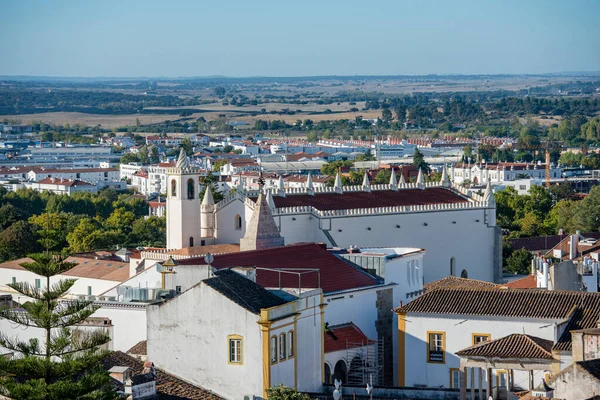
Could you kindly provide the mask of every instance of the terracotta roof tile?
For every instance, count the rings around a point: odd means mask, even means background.
[[[460,288],[467,289],[475,288],[482,289],[499,289],[499,285],[489,282],[471,279],[461,278],[451,276],[443,278],[426,284],[424,284],[424,290],[425,292],[443,288],[448,289],[452,288],[456,289]]]
[[[537,288],[537,279],[535,275],[529,275],[527,276],[507,283],[501,286],[506,287],[510,289],[533,289]]]
[[[129,278],[129,263],[121,261],[107,260],[79,257],[69,257],[67,261],[79,264],[70,270],[63,273],[62,275],[75,277],[99,279],[121,282]],[[28,257],[0,264],[0,269],[5,269],[26,270],[18,264],[26,262],[33,262]]]
[[[159,399],[181,399],[204,400],[220,400],[222,398],[210,391],[185,381],[156,367],[156,386],[157,394]],[[107,355],[102,361],[105,369],[107,370],[115,366],[125,366],[133,369],[134,373],[139,374],[142,372],[144,363],[136,358],[119,351],[115,351]]]
[[[285,269],[303,271],[301,282],[303,288],[319,288],[319,275],[315,272],[307,272],[306,269],[318,269],[320,273],[320,285],[325,293],[375,285],[379,283],[378,279],[362,270],[349,265],[318,244],[312,243],[304,243],[263,250],[248,251],[219,255],[215,255],[212,266],[218,268],[226,268],[238,266],[245,267],[257,267],[273,269]],[[257,283],[264,287],[271,288],[278,288],[280,277],[282,287],[299,287],[299,279],[296,274],[284,273],[279,274],[275,271],[262,270],[257,270]],[[203,259],[199,258],[178,260],[179,265],[198,265],[204,263]]]
[[[499,358],[508,359],[518,358],[519,359],[527,358],[542,359],[553,359],[552,351],[553,341],[544,339],[534,336],[523,334],[512,334],[505,337],[480,343],[454,353],[459,356],[470,357]]]
[[[61,178],[45,178],[43,179],[38,181],[37,183],[42,184],[50,184],[64,186],[72,187],[77,186],[92,186],[92,184],[87,182],[76,179],[73,180]]]
[[[285,197],[277,196],[273,197],[276,207],[280,208],[284,207],[311,206],[319,210],[332,210],[366,208],[398,206],[439,204],[467,203],[468,200],[456,192],[445,188],[435,187],[436,188],[416,189],[401,189],[397,191],[389,190],[366,192],[367,191],[347,192],[342,194],[334,193],[321,193],[313,195],[289,195]],[[256,197],[251,200],[255,201]]]
[[[351,322],[349,323],[327,327],[330,328],[325,332],[324,339],[324,348],[326,353],[342,350],[349,348],[359,347],[363,345],[373,344],[377,342],[368,338],[357,326]]]
[[[142,340],[136,344],[127,351],[128,354],[137,355],[147,355],[147,342],[146,340]]]
[[[599,316],[600,304],[600,293],[592,292],[580,292],[552,290],[510,290],[452,289],[437,289],[429,292],[403,306],[397,308],[395,312],[412,313],[449,314],[527,318],[570,320],[553,349],[567,351],[571,349],[571,338],[570,331],[596,327]]]

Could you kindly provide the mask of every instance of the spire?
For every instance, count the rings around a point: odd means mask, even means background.
[[[363,189],[364,190],[369,191],[370,189],[370,183],[367,172],[365,170],[365,173],[362,185]]]
[[[261,250],[283,246],[284,244],[284,238],[280,236],[279,231],[274,219],[265,195],[261,192],[258,198],[255,209],[247,226],[245,235],[240,241],[240,251]]]
[[[335,192],[340,192],[342,191],[342,187],[341,178],[338,170],[338,172],[336,175],[334,185],[334,189],[337,191]]]
[[[442,174],[441,178],[440,183],[442,186],[446,187],[450,186],[450,181],[448,175],[446,163],[444,161],[443,167]]]
[[[184,149],[182,148],[179,155],[178,159],[176,163],[176,168],[181,169],[186,169],[190,167],[190,164],[187,156]]]
[[[275,205],[272,194],[271,195],[271,190],[267,190],[266,200],[268,205],[269,205],[270,209],[273,210],[276,208]]]
[[[306,183],[306,189],[309,190],[313,190],[313,183],[311,174],[309,171]]]
[[[406,182],[405,181],[403,173],[401,173],[400,176],[399,187],[404,187]]]
[[[397,188],[398,184],[395,172],[393,166],[391,169],[391,174],[390,178],[389,185],[394,188]]]
[[[417,184],[420,188],[424,188],[425,182],[422,170],[420,167],[419,170],[417,180]]]
[[[488,180],[486,188],[483,197],[483,201],[489,206],[495,206],[495,198],[491,184],[491,180]]]
[[[207,186],[205,192],[202,203],[200,204],[203,206],[209,206],[214,205],[214,199],[213,197],[211,188]]]

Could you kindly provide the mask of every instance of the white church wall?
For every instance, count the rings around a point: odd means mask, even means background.
[[[460,316],[437,317],[433,315],[427,315],[407,314],[405,327],[406,331],[405,344],[405,386],[424,385],[431,387],[448,387],[450,380],[450,368],[460,368],[460,358],[455,353],[473,344],[472,334],[489,334],[492,340],[501,338],[511,334],[523,333],[549,340],[556,341],[554,326],[554,320],[516,319],[512,318]],[[445,363],[427,363],[427,332],[443,332],[445,336]],[[528,372],[514,370],[514,383],[526,388],[528,387]],[[534,377],[536,387],[544,376],[544,371],[535,371]],[[493,371],[494,381],[492,385],[496,385],[496,370]],[[484,389],[486,380],[484,375]]]
[[[377,316],[377,310],[376,306],[377,292],[380,288],[375,287],[364,290],[349,291],[334,293],[328,293],[324,296],[324,300],[327,305],[325,309],[325,321],[331,325],[343,324],[348,322],[352,322],[363,331],[366,336],[372,339],[377,339],[377,333],[375,323]]]
[[[215,223],[216,227],[215,234],[219,243],[239,243],[239,241],[244,235],[246,228],[251,216],[251,212],[246,213],[246,207],[243,202],[239,200],[235,200],[218,211]],[[237,224],[237,218],[238,214],[242,219],[242,225],[240,229]]]
[[[257,323],[259,317],[242,308],[206,285],[200,284],[186,293],[160,305],[149,306],[147,322],[148,330],[148,359],[153,361],[157,367],[165,369],[177,376],[215,392],[225,398],[234,399],[242,399],[244,395],[254,395],[262,397],[262,345],[260,327]],[[227,335],[239,335],[243,337],[243,364],[229,364]],[[178,331],[177,340],[173,340],[173,331]]]

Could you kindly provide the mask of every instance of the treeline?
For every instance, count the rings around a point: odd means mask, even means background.
[[[176,107],[196,105],[200,104],[197,99],[189,98],[185,99],[170,95],[135,95],[104,91],[67,90],[27,89],[8,87],[0,87],[0,114],[17,114],[54,111],[76,111],[92,113],[110,113],[115,114],[139,112],[146,107]]]
[[[15,259],[43,250],[46,246],[41,237],[52,240],[52,248],[68,248],[73,252],[85,252],[106,249],[115,249],[117,245],[124,246],[164,246],[166,235],[165,218],[148,217],[148,204],[146,200],[130,194],[119,193],[110,189],[103,190],[96,194],[84,193],[75,193],[70,196],[24,189],[13,192],[0,188],[0,261]]]

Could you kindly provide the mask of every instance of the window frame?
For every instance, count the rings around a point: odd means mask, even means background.
[[[195,192],[196,192],[195,188],[195,184],[194,179],[190,178],[187,181],[187,199],[189,200],[193,200],[195,197]]]
[[[278,348],[279,352],[278,353],[279,357],[279,361],[283,361],[287,359],[287,337],[285,332],[283,332],[279,334],[279,339]]]
[[[171,197],[176,197],[177,193],[177,184],[176,179],[171,179],[170,187],[171,191]]]
[[[41,279],[37,279],[36,277],[35,281],[35,285],[37,289],[41,289]]]
[[[278,349],[279,351],[278,344],[278,338],[275,334],[270,337],[270,365],[277,364],[278,360]]]
[[[295,334],[294,330],[290,330],[287,334],[288,338],[287,337],[288,342],[287,347],[287,355],[288,359],[294,358],[295,354]]]
[[[505,388],[508,377],[508,371],[503,369],[499,369],[495,371],[496,381],[496,386]],[[505,380],[503,384],[501,384],[501,375],[504,375],[504,378]]]
[[[452,388],[460,388],[460,369],[458,368],[450,368],[449,374],[450,372],[450,378],[449,387]],[[454,386],[453,374],[455,373],[458,373],[458,386]]]
[[[445,355],[446,349],[446,331],[427,331],[426,336],[427,334],[426,340],[427,338],[426,347],[426,362],[433,364],[445,364],[446,359]],[[441,343],[442,361],[431,361],[431,343],[430,338],[431,340],[431,335],[441,335]]]
[[[472,345],[474,345],[488,341],[492,340],[491,339],[491,334],[487,333],[472,333]],[[488,338],[484,341],[479,342],[476,342],[476,337],[485,337]]]
[[[243,349],[244,351],[243,337],[240,335],[234,334],[227,336],[227,346],[228,364],[233,365],[244,365],[244,356]],[[235,343],[239,343],[239,361],[235,359]]]

